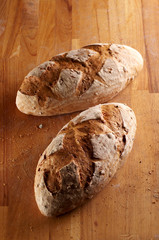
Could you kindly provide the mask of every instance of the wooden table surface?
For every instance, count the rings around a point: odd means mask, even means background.
[[[46,0],[0,0],[0,113],[0,240],[7,240],[69,240],[154,240],[159,239],[159,0],[153,0]],[[106,188],[94,198],[79,208],[61,217],[47,218],[41,215],[35,203],[33,188],[35,169],[40,155],[64,124],[68,122],[77,113],[54,117],[36,117],[24,115],[18,111],[15,105],[16,93],[25,75],[34,67],[58,53],[78,48],[81,46],[97,42],[112,42],[130,45],[140,51],[144,59],[144,68],[137,78],[122,92],[113,100],[128,104],[135,112],[138,124],[137,132],[133,149],[122,169],[119,170],[114,178]],[[42,124],[42,129],[37,127]]]

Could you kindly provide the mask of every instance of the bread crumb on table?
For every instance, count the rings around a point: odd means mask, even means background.
[[[157,192],[158,191],[154,191],[153,197],[157,199],[159,199],[159,191]]]
[[[44,128],[43,127],[43,124],[41,124],[37,127],[40,129]]]
[[[31,225],[30,227],[30,231],[32,232],[33,231],[33,227]]]

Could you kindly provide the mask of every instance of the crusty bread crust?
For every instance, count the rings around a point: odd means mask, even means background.
[[[79,206],[88,199],[93,197],[97,193],[112,179],[118,168],[122,165],[132,148],[136,129],[136,119],[133,111],[126,105],[118,103],[110,103],[106,104],[101,104],[82,112],[64,126],[46,149],[39,160],[36,171],[34,186],[36,202],[42,214],[46,216],[50,216],[63,214]]]
[[[136,76],[143,66],[143,59],[139,52],[132,48],[124,45],[97,43],[75,50],[60,54],[54,57],[49,61],[43,63],[32,70],[25,78],[20,88],[17,93],[16,102],[17,107],[22,113],[40,116],[48,116],[68,113],[86,109],[97,104],[106,102],[112,98],[125,88],[128,83]]]

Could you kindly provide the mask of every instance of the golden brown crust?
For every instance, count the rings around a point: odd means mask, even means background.
[[[17,94],[16,103],[19,110],[27,114],[46,116],[67,113],[85,109],[93,105],[107,101],[113,97],[125,87],[137,74],[141,70],[143,63],[141,55],[135,50],[129,47],[115,44],[96,44],[87,46],[78,50],[73,50],[66,53],[55,56],[51,60],[40,65],[31,71],[25,78]]]
[[[119,109],[118,106],[110,105],[103,105],[102,108],[102,112],[107,125],[112,131],[118,139],[117,151],[118,150],[120,155],[121,155],[124,149],[125,143],[125,135],[127,134],[123,124],[123,120]]]
[[[66,57],[67,53],[63,55],[56,56],[49,60],[55,62],[55,64],[51,66],[47,67],[46,71],[42,74],[39,78],[30,76],[29,79],[25,78],[20,88],[20,91],[24,94],[31,96],[36,95],[38,95],[40,98],[42,94],[47,96],[47,92],[45,93],[44,94],[46,87],[54,86],[58,80],[61,70],[66,69],[70,69],[82,71],[84,73],[81,82],[76,90],[76,94],[79,96],[89,89],[95,78],[97,75],[101,82],[103,80],[98,76],[98,72],[101,68],[104,63],[105,57],[111,56],[109,53],[108,48],[109,50],[109,45],[105,45],[104,47],[102,46],[98,46],[98,50],[94,47],[86,47],[100,53],[95,55],[88,59],[85,63],[69,58]],[[35,91],[35,86],[37,86],[37,90]],[[38,82],[38,87],[37,84],[37,80]],[[41,90],[39,92],[38,89],[39,89]],[[54,97],[53,95],[50,97]]]
[[[91,108],[84,112],[83,112],[73,119],[63,128],[45,151],[41,158],[37,167],[35,182],[35,194],[38,205],[43,214],[48,215],[58,215],[68,211],[83,203],[87,198],[91,198],[94,194],[102,189],[111,179],[131,149],[136,127],[136,123],[134,113],[126,106],[122,104],[103,104]],[[127,152],[123,158],[122,154],[128,148]],[[130,115],[129,123],[125,122],[128,117]],[[48,194],[50,198],[46,196]],[[127,145],[129,145],[129,150]]]

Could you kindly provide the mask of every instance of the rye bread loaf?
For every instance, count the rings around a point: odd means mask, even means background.
[[[127,105],[116,103],[109,103],[95,106],[81,113],[64,126],[46,149],[40,158],[37,166],[34,185],[36,202],[42,214],[48,216],[63,214],[75,208],[85,202],[85,200],[93,197],[98,192],[108,183],[125,160],[132,147],[136,129],[136,119],[133,111]]]
[[[143,60],[139,52],[132,48],[124,45],[99,43],[87,46],[86,46],[78,50],[74,50],[54,56],[51,60],[45,62],[32,70],[25,78],[20,88],[17,93],[16,102],[17,107],[22,113],[40,116],[48,116],[68,113],[86,109],[97,104],[106,102],[112,98],[125,88],[126,85],[136,76],[143,66]]]

